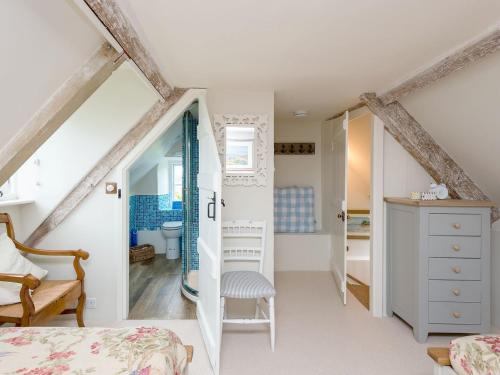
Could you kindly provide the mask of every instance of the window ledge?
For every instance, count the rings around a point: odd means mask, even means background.
[[[16,199],[12,200],[6,200],[0,201],[0,207],[6,207],[19,205],[23,205],[30,204],[36,202],[32,199]]]

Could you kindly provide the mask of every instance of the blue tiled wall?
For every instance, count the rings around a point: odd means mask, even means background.
[[[190,265],[189,270],[199,270],[199,255],[197,249],[197,241],[199,234],[199,190],[197,186],[197,177],[199,169],[199,147],[197,135],[198,120],[189,113],[185,113],[183,120],[183,142],[182,149],[183,161],[186,161],[186,154],[185,141],[188,136],[191,146],[191,156],[190,175],[183,178],[190,178],[191,188],[189,194],[192,204],[192,208],[191,212],[185,212],[184,215],[189,215],[191,219],[191,228],[189,229],[191,233],[190,256]],[[186,262],[186,257],[183,257],[183,269],[187,271]],[[183,247],[186,249],[188,244],[183,243]]]
[[[136,195],[130,196],[129,206],[130,208],[130,230],[158,230],[164,222],[171,221],[182,221],[182,209],[172,210],[167,208],[171,206],[168,194],[163,195]]]

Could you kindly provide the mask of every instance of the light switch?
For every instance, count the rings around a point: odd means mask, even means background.
[[[106,182],[105,185],[106,194],[117,194],[118,189],[117,188],[117,183],[113,182]]]

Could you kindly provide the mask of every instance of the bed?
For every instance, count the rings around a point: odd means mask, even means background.
[[[77,328],[55,327],[9,327],[0,329],[0,374],[26,375],[99,374],[156,375],[181,375],[192,358],[192,346],[184,346],[175,333],[167,329],[150,327],[122,328]]]
[[[500,335],[474,335],[459,338],[451,341],[449,348],[443,347],[431,347],[427,349],[427,353],[435,361],[434,370],[434,375],[489,375],[500,374]]]

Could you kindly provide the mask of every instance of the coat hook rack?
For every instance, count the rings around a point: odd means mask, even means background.
[[[315,155],[315,143],[274,143],[274,155]]]

